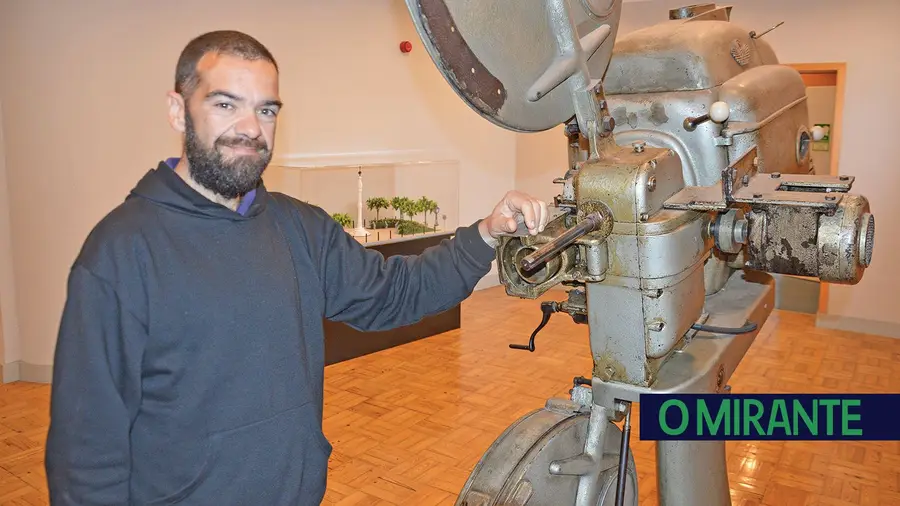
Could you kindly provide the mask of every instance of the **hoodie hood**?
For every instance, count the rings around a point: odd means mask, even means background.
[[[240,221],[250,219],[260,214],[265,208],[268,195],[262,181],[252,194],[247,196],[253,199],[251,203],[244,214],[232,210],[225,206],[210,200],[189,186],[165,161],[161,161],[157,167],[148,171],[131,191],[128,198],[143,198],[155,204],[174,211],[202,218],[215,219],[226,219],[234,221]]]

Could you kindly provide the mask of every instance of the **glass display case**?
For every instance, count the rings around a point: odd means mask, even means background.
[[[459,223],[459,162],[455,160],[414,160],[350,163],[311,161],[284,162],[270,166],[266,174],[267,187],[324,209],[361,243],[367,244],[406,240],[426,235],[443,234],[454,231]]]
[[[459,223],[459,161],[416,158],[374,160],[370,158],[366,163],[315,159],[280,161],[269,166],[265,176],[267,188],[320,207],[344,226],[345,231],[366,247],[380,252],[385,256],[419,254],[453,235]],[[428,317],[415,324],[387,331],[361,332],[343,323],[324,320],[326,365],[358,357],[459,328],[461,319],[460,305]]]

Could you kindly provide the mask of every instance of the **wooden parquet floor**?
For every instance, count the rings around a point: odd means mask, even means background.
[[[573,376],[589,375],[591,363],[585,327],[575,325],[566,315],[556,314],[537,337],[535,354],[507,348],[509,343],[525,343],[540,320],[539,302],[509,298],[498,288],[477,292],[463,304],[463,329],[326,368],[325,433],[334,446],[325,505],[452,505],[470,470],[497,436],[518,417],[543,405],[548,397],[566,396]],[[900,442],[740,442],[727,444],[729,474],[734,506],[801,506],[900,505]],[[730,383],[734,392],[813,393],[842,392],[874,393],[900,391],[900,340],[816,328],[811,315],[774,312]],[[46,434],[49,386],[14,382],[0,387],[0,505],[47,505],[42,443]],[[654,442],[639,440],[639,416],[633,416],[632,447],[640,474],[639,488],[642,506],[657,505]],[[561,299],[565,295],[556,291],[549,299]]]

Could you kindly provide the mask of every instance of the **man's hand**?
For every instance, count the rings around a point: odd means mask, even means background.
[[[512,233],[516,231],[520,223],[524,223],[530,234],[534,235],[544,230],[549,217],[548,207],[546,203],[523,193],[515,191],[509,191],[497,205],[491,214],[479,223],[479,230],[486,243],[495,248],[498,243],[498,236],[505,233]]]

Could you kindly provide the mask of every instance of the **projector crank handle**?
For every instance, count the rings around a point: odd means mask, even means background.
[[[560,311],[559,303],[554,301],[541,302],[541,309],[543,314],[541,322],[531,335],[527,345],[511,344],[508,346],[512,349],[526,350],[534,353],[535,347],[534,342],[537,334],[548,322],[553,313]]]

